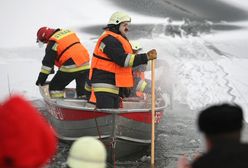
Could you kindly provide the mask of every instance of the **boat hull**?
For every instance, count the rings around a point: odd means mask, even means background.
[[[144,102],[130,101],[124,102],[124,108],[120,109],[100,109],[96,110],[93,105],[89,105],[85,100],[56,100],[43,96],[49,113],[47,118],[56,132],[58,138],[67,141],[73,141],[82,136],[93,136],[102,140],[108,151],[108,159],[110,160],[114,158],[119,160],[132,154],[146,150],[149,148],[151,141],[151,110],[144,108]],[[164,107],[156,109],[156,125],[158,124],[163,115]]]

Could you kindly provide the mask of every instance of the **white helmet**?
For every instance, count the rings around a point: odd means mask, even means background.
[[[109,20],[108,24],[112,24],[117,25],[123,22],[131,22],[131,17],[126,14],[127,13],[122,12],[118,12],[120,11],[113,13]]]
[[[106,166],[106,159],[107,155],[105,147],[101,141],[93,137],[89,137],[85,136],[87,137],[82,137],[76,140],[72,145],[70,149],[68,158],[67,159],[67,164],[72,168],[105,168]]]
[[[142,49],[141,43],[138,41],[130,41],[130,45],[131,44],[133,50],[137,51]]]

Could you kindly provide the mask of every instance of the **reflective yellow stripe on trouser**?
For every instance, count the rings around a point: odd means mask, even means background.
[[[50,74],[50,73],[52,70],[52,68],[47,66],[42,65],[41,69],[41,73],[48,74],[46,75]]]
[[[110,84],[102,83],[94,83],[93,85],[92,83],[93,90],[94,88],[94,92],[106,92],[115,94],[119,94],[119,88],[114,85]]]
[[[53,98],[64,98],[64,91],[63,91],[54,90],[50,91],[50,97]]]
[[[41,68],[41,73],[43,73],[49,75],[51,73],[49,71],[42,69]]]
[[[62,66],[59,70],[63,72],[66,72],[71,73],[79,71],[84,70],[90,69],[90,67],[89,63],[86,64],[79,67],[75,67],[75,65],[71,66]]]

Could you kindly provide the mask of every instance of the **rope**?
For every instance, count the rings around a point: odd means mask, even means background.
[[[94,113],[94,119],[95,121],[98,134],[100,140],[102,140],[100,131],[96,117],[95,113],[96,115],[96,109],[95,107],[93,111]]]
[[[99,125],[98,124],[97,119],[95,113],[96,115],[96,109],[95,107],[93,111],[94,113],[94,118],[96,125],[97,130],[99,138],[99,139],[107,148],[111,147],[112,154],[113,166],[115,168],[116,168],[116,163],[115,156],[116,158],[115,153],[115,148],[116,142],[114,137],[112,137],[112,142],[111,140],[109,144],[103,142],[102,139]]]

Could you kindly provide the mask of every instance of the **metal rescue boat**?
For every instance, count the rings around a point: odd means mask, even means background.
[[[115,109],[95,109],[95,105],[89,103],[85,100],[75,98],[76,96],[75,89],[69,88],[65,89],[65,99],[51,99],[48,90],[48,85],[44,86],[40,86],[40,92],[45,102],[48,112],[47,118],[55,130],[59,139],[70,141],[76,140],[78,138],[84,136],[93,136],[102,140],[108,149],[108,158],[115,156],[115,159],[119,159],[143,150],[149,146],[151,142],[151,103],[150,98],[147,97],[143,99],[136,97],[127,98],[123,100],[123,108]],[[165,102],[161,95],[161,97],[156,97],[156,125],[159,123],[165,109]]]

